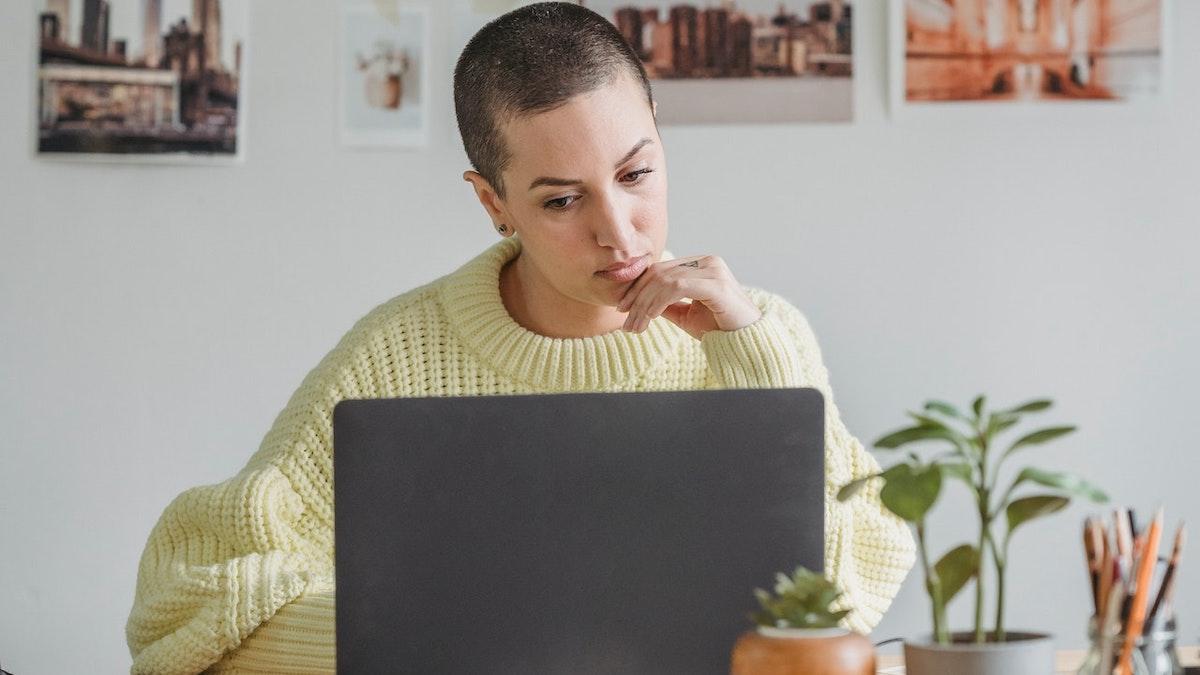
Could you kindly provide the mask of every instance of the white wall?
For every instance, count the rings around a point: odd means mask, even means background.
[[[0,101],[0,547],[0,664],[15,673],[116,672],[129,667],[123,631],[144,540],[165,504],[188,486],[222,480],[240,468],[300,380],[356,318],[385,298],[447,272],[495,238],[461,173],[467,165],[453,125],[449,9],[435,6],[433,145],[422,152],[346,152],[335,144],[335,4],[257,0],[253,3],[248,158],[234,168],[103,166],[43,162],[30,158],[35,11],[32,2],[0,2],[0,69],[8,96]],[[672,250],[679,255],[712,251],[725,257],[743,281],[783,293],[806,311],[820,338],[846,424],[867,443],[903,422],[902,411],[934,396],[962,402],[984,390],[1003,403],[1048,394],[1061,403],[1046,421],[1078,423],[1079,434],[1026,456],[1027,461],[1081,472],[1109,489],[1116,500],[1200,523],[1196,485],[1200,315],[1196,265],[1200,203],[1200,40],[1200,1],[1178,0],[1174,23],[1174,98],[1169,110],[1145,116],[1082,113],[1077,117],[978,114],[891,119],[886,109],[884,12],[880,0],[857,2],[856,125],[663,129],[672,178]],[[1087,596],[1077,534],[1082,507],[1026,530],[1012,561],[1010,626],[1052,630],[1066,647],[1083,644]],[[927,631],[927,606],[914,573],[877,637]],[[1200,574],[1189,564],[1181,575],[1183,641],[1197,643]],[[941,548],[970,539],[966,511],[947,508],[934,527]],[[960,626],[968,622],[968,599],[951,611]]]

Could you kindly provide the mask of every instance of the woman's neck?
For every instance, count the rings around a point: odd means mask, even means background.
[[[500,272],[499,289],[504,306],[514,321],[529,331],[551,338],[573,338],[590,337],[619,330],[623,326],[626,315],[615,308],[584,303],[561,294],[539,274],[523,254],[518,253],[517,257],[505,264]]]

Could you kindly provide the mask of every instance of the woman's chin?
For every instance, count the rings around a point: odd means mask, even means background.
[[[603,279],[603,283],[606,288],[601,293],[601,298],[598,303],[603,306],[616,308],[634,282],[632,281],[619,283]]]

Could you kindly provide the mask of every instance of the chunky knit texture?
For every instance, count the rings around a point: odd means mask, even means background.
[[[697,341],[664,318],[653,319],[644,333],[615,332],[589,338],[553,339],[525,330],[507,313],[499,293],[499,271],[521,250],[518,238],[504,239],[450,275],[385,302],[362,318],[305,378],[245,467],[229,481],[187,490],[168,506],[150,535],[139,568],[135,599],[126,630],[135,673],[260,672],[295,673],[334,671],[334,559],[332,469],[332,408],[341,400],[351,398],[814,386],[826,399],[826,571],[846,592],[845,603],[855,609],[845,624],[865,634],[880,620],[914,561],[913,539],[904,524],[882,508],[876,490],[867,490],[846,504],[834,499],[838,486],[876,471],[879,466],[841,422],[815,338],[802,314],[780,297],[755,289],[746,289],[764,314],[757,322],[735,331],[711,331]]]

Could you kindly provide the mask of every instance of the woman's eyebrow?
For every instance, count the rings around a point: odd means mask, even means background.
[[[529,191],[541,186],[569,186],[581,184],[583,180],[575,179],[568,179],[548,177],[539,177],[532,181],[529,188]],[[614,166],[614,170],[618,169],[645,146],[654,142],[651,138],[646,137],[639,140]]]
[[[643,147],[654,142],[650,137],[645,137],[638,141],[626,155],[614,165],[614,170],[618,169],[631,158]]]

